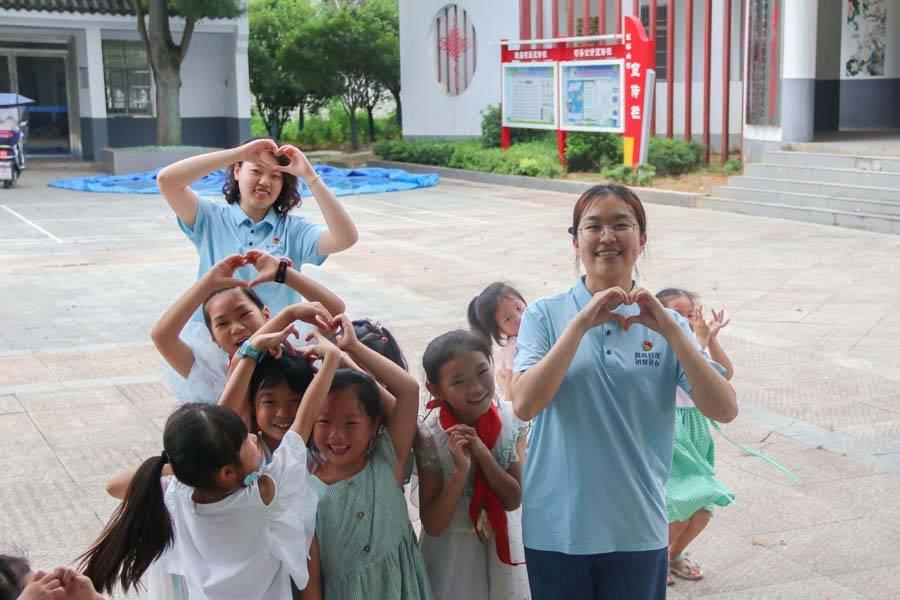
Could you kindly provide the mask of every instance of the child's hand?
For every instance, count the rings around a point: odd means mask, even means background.
[[[459,433],[448,430],[449,441],[448,444],[450,453],[453,460],[455,470],[467,475],[471,466],[471,451],[469,439],[465,436]]]
[[[325,307],[320,302],[309,302],[305,303],[298,303],[289,307],[295,320],[303,321],[312,325],[323,331],[333,331],[335,327],[335,319]]]
[[[287,165],[278,167],[278,170],[289,173],[308,182],[316,176],[316,172],[304,153],[293,145],[287,144],[277,149],[277,155],[286,157],[291,161]]]
[[[448,433],[452,432],[465,438],[468,442],[468,447],[471,453],[471,456],[480,462],[487,458],[492,458],[490,451],[477,434],[473,427],[463,424],[458,424],[447,430]]]
[[[331,356],[338,360],[341,360],[341,351],[322,332],[317,330],[309,334],[306,339],[309,344],[300,349],[300,352],[306,360],[313,360],[317,358],[324,360]]]
[[[352,351],[360,343],[356,335],[355,328],[348,316],[344,314],[334,317],[334,323],[339,327],[339,333],[336,342],[339,349],[346,352]]]
[[[281,357],[286,344],[290,345],[287,339],[290,335],[299,336],[297,329],[291,324],[284,329],[278,332],[257,334],[250,338],[249,343],[261,352],[267,352],[276,358]]]
[[[706,348],[711,338],[711,331],[709,326],[705,320],[703,314],[703,305],[697,305],[694,310],[691,317],[690,322],[691,327],[694,332],[695,336],[700,344],[701,348]]]
[[[239,155],[241,161],[246,161],[264,165],[271,167],[279,167],[277,156],[279,149],[276,143],[270,139],[257,139],[249,142],[239,147]]]
[[[237,269],[246,264],[247,260],[244,256],[238,254],[229,256],[214,264],[203,276],[209,290],[218,290],[235,287],[248,287],[248,282],[234,277],[234,273]]]
[[[59,579],[52,573],[46,573],[40,570],[35,572],[32,581],[24,589],[21,595],[18,596],[18,600],[39,600],[62,599],[66,598],[66,591],[63,587]]]
[[[62,586],[65,590],[67,600],[102,600],[102,596],[97,593],[90,579],[71,568],[67,567],[57,567],[53,573],[62,584]]]
[[[730,323],[730,319],[726,319],[724,309],[717,311],[713,309],[712,311],[713,319],[706,323],[709,333],[709,341],[711,342],[716,339],[720,330],[724,328]]]
[[[279,264],[283,260],[288,261],[288,266],[292,266],[292,261],[287,258],[279,258],[260,250],[250,250],[245,255],[245,262],[254,266],[258,273],[256,277],[248,283],[249,288],[264,283],[274,281]]]

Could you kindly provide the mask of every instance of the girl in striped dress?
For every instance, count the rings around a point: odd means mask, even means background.
[[[675,576],[688,580],[700,580],[703,576],[700,565],[690,559],[685,552],[686,547],[705,529],[711,519],[713,506],[726,506],[734,502],[734,494],[715,477],[715,448],[707,421],[684,390],[676,388],[676,418],[674,436],[674,450],[670,477],[667,486],[667,508],[669,524],[669,564],[668,585],[675,584]],[[733,365],[717,339],[718,332],[728,324],[723,311],[713,311],[713,319],[706,323],[696,294],[681,289],[669,288],[658,292],[657,297],[663,305],[687,318],[702,348],[708,352],[710,357],[725,368],[725,378],[732,379]]]
[[[335,320],[339,327],[338,345],[355,363],[373,375],[350,368],[338,369],[326,402],[314,426],[311,449],[315,464],[313,481],[319,495],[316,522],[325,600],[428,600],[432,598],[424,565],[402,490],[403,468],[415,435],[418,411],[418,383],[402,367],[360,342],[349,319],[343,315]],[[385,410],[380,384],[385,387],[393,406],[391,410]]]

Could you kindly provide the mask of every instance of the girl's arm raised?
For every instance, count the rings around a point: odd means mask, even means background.
[[[232,255],[215,264],[210,270],[199,279],[163,314],[151,330],[151,339],[160,354],[173,369],[185,379],[189,376],[195,360],[191,347],[182,340],[179,334],[196,310],[213,291],[231,287],[247,287],[247,283],[239,279],[233,277],[234,271],[246,262],[241,255]]]
[[[341,331],[339,342],[340,348],[346,351],[363,367],[369,370],[376,381],[380,382],[395,398],[394,407],[386,419],[386,425],[397,455],[397,462],[394,469],[398,482],[402,483],[403,469],[416,433],[419,402],[419,385],[412,376],[392,361],[364,345],[356,338],[354,326],[347,315],[340,315],[334,319],[339,324]]]
[[[311,189],[327,225],[327,230],[321,236],[318,243],[317,254],[324,255],[336,253],[347,249],[354,245],[358,239],[358,231],[350,216],[321,178],[316,173],[313,167],[301,150],[291,145],[285,145],[278,148],[278,153],[290,159],[290,164],[279,169],[303,179]]]
[[[248,402],[250,381],[258,362],[251,357],[243,356],[232,369],[218,404],[226,407],[241,416],[248,430],[252,430],[250,402]],[[265,333],[257,332],[248,341],[249,345],[265,355],[271,352],[279,356],[282,346],[291,334],[297,335],[297,330],[290,325],[280,331],[273,333]]]
[[[190,227],[194,228],[199,202],[199,195],[189,187],[191,183],[219,169],[227,168],[237,162],[247,160],[277,167],[277,160],[274,154],[277,150],[277,144],[268,138],[252,141],[236,148],[218,151],[187,158],[166,167],[157,174],[157,185],[167,202],[179,218]]]
[[[336,371],[340,365],[341,359],[341,351],[320,332],[316,331],[309,336],[309,340],[315,339],[316,344],[304,347],[301,351],[306,359],[317,357],[322,359],[322,363],[312,382],[305,392],[291,428],[306,442],[308,442],[315,422],[324,407]]]
[[[286,270],[284,284],[295,290],[308,302],[317,302],[321,304],[333,315],[343,313],[345,309],[345,304],[338,296],[311,278],[289,265]],[[258,272],[258,276],[249,282],[250,288],[262,283],[274,281],[276,273],[281,261],[290,259],[278,258],[260,250],[251,250],[246,253],[247,262],[254,265]]]

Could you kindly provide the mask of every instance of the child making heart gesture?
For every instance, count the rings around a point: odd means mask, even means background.
[[[232,255],[218,262],[192,285],[162,316],[151,331],[151,339],[165,361],[164,378],[176,398],[183,402],[217,402],[223,390],[230,360],[242,343],[259,330],[266,332],[279,331],[296,319],[318,325],[317,316],[329,323],[333,315],[343,312],[344,304],[336,295],[284,262],[257,249],[244,255]],[[271,312],[254,290],[256,285],[280,279],[279,270],[283,271],[283,286],[289,286],[312,302],[292,305],[270,320]],[[250,283],[235,277],[235,271],[248,264],[256,270],[256,276]],[[189,322],[190,315],[202,307],[203,323]]]
[[[290,259],[298,270],[305,263],[322,264],[328,255],[350,248],[358,239],[357,229],[348,214],[300,150],[290,145],[278,146],[273,139],[255,139],[235,148],[208,153],[181,160],[161,170],[157,176],[159,189],[178,218],[179,226],[197,248],[200,255],[198,278],[226,256],[259,250]],[[200,197],[189,184],[219,169],[228,169],[228,179],[223,189],[227,204]],[[256,290],[265,305],[276,312],[301,300],[296,290],[274,283],[265,283]],[[311,190],[325,220],[325,228],[288,213],[300,203],[298,179],[302,179]],[[254,278],[251,270],[241,267],[236,274],[237,278],[248,280]],[[192,319],[200,320],[196,312]]]

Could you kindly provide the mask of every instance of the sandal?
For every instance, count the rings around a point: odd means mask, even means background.
[[[666,583],[667,587],[669,586],[673,586],[676,582],[676,580],[674,576],[671,572],[667,572],[666,577]]]
[[[703,578],[703,573],[699,565],[690,559],[686,553],[680,555],[669,561],[669,567],[670,573],[680,578],[691,581],[695,581]]]

